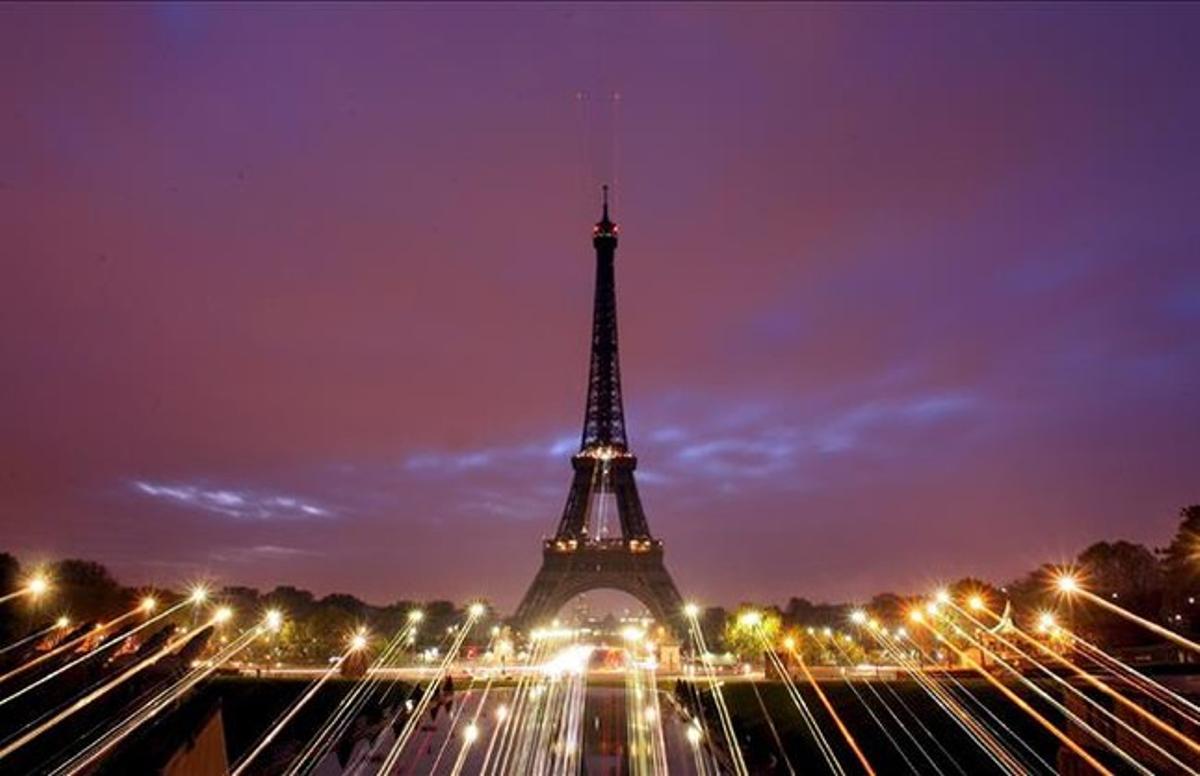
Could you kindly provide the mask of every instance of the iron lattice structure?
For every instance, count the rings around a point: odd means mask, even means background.
[[[663,543],[651,535],[634,478],[637,460],[628,447],[621,386],[618,345],[615,281],[615,255],[618,242],[618,227],[609,217],[607,190],[605,186],[602,218],[593,228],[593,243],[596,253],[595,291],[587,399],[580,449],[571,459],[573,476],[565,507],[554,537],[544,542],[542,566],[519,606],[513,623],[527,629],[553,617],[566,602],[580,593],[603,588],[624,591],[641,601],[661,624],[677,624],[683,602],[663,562]],[[620,535],[610,537],[591,524],[610,500],[619,519]]]

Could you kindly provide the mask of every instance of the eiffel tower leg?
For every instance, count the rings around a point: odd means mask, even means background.
[[[681,633],[683,600],[664,564],[661,544],[652,540],[644,544],[588,545],[561,549],[554,541],[546,542],[542,566],[525,595],[512,621],[516,627],[528,631],[551,621],[566,603],[579,594],[599,589],[611,589],[626,593],[639,601],[659,623]]]

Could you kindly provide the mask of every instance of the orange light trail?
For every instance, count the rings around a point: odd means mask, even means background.
[[[1089,601],[1098,605],[1170,641],[1191,651],[1200,653],[1200,644],[1190,640],[1179,634],[1129,611],[1099,596],[1076,585],[1066,592],[1073,595],[1078,595]]]
[[[1107,776],[1113,776],[1113,772],[1100,763],[1097,759],[1035,709],[1027,702],[990,673],[982,666],[944,637],[923,618],[915,619],[911,622],[926,628],[946,646],[953,651],[963,664],[968,666],[1041,725],[1064,745],[1098,772]]]
[[[1200,755],[1200,745],[1181,731],[1165,722],[1084,669],[1052,649],[1021,629],[1013,625],[1010,630],[1027,643],[1035,647],[1041,652],[1072,671],[1080,678],[1092,686],[1109,696],[1128,710],[1136,714],[1161,732],[1170,736],[1196,753]],[[981,610],[999,621],[999,616],[986,607]]]
[[[810,685],[833,720],[845,740],[855,754],[860,763],[868,774],[875,776],[875,770],[859,746],[856,740],[838,714],[817,682],[797,650],[791,648],[789,652],[797,662]]]

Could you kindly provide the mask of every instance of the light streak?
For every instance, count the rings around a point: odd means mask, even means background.
[[[1098,761],[1095,757],[1047,719],[1022,698],[1014,692],[963,651],[948,640],[943,639],[942,643],[957,655],[961,662],[971,668],[1012,702],[1024,711],[1041,725],[1064,745],[1098,772],[1107,776],[1113,776],[1112,772]],[[923,619],[918,622],[936,636],[941,635],[934,626]]]
[[[510,705],[497,710],[497,724],[493,730],[479,773],[488,774],[488,767],[492,762],[493,753],[497,752],[496,764],[498,772],[503,772],[502,768],[508,761],[515,730],[521,719],[531,684],[534,680],[534,673],[526,670],[520,676]],[[548,646],[544,640],[533,640],[525,667],[536,665],[542,658]]]
[[[474,729],[474,734],[468,734],[464,728],[464,738],[452,769],[459,767],[459,763],[464,761],[471,744],[478,735],[477,723],[480,712],[492,685],[493,677],[489,674],[476,711],[468,723],[467,729]],[[478,678],[473,673],[460,703],[456,703],[453,714],[448,723],[449,730],[453,732],[466,708]],[[429,769],[430,773],[436,773],[441,762],[453,738],[453,735],[447,735],[443,741],[434,762]],[[480,604],[475,604],[467,611],[477,617],[482,616],[486,609]],[[485,652],[491,651],[499,632],[496,628],[485,646]]]
[[[708,654],[707,644],[697,618],[699,607],[694,604],[685,608],[693,641],[701,660],[701,664],[706,676],[717,712],[720,725],[732,760],[735,774],[748,774],[744,758],[720,684],[716,678],[715,672],[711,664],[702,658]],[[703,704],[698,702],[698,708],[703,710]],[[741,615],[745,618],[749,613]]]
[[[340,671],[345,660],[354,653],[361,650],[366,643],[361,634],[355,634],[354,641],[361,640],[360,645],[353,644],[315,681],[310,686],[290,708],[281,715],[260,739],[256,746],[239,761],[231,772],[231,776],[240,776],[253,762],[274,740],[287,725],[317,693],[326,682]]]
[[[1071,633],[1070,645],[1078,653],[1087,657],[1099,666],[1111,671],[1124,683],[1154,699],[1193,725],[1200,725],[1200,707],[1163,685],[1131,668],[1081,637],[1077,634]]]
[[[764,653],[779,675],[784,687],[830,769],[836,774],[845,776],[845,771],[807,704],[797,688],[787,667],[783,665],[761,626],[761,621],[753,626],[753,630],[759,637]]]
[[[452,644],[434,676],[429,682],[423,695],[377,771],[380,776],[384,776],[392,771],[405,747],[411,738],[423,715],[435,693],[439,691],[441,682],[467,635],[482,613],[482,606],[473,605],[464,624],[459,630]]]
[[[1003,636],[993,633],[992,637],[1032,665],[1067,692],[1072,693],[1102,716],[1125,731],[1146,746],[1157,752],[1174,765],[1189,773],[1196,774],[1196,772],[1182,763],[1175,757],[1081,691],[1071,685]],[[1091,729],[1075,716],[1072,720],[1096,736],[1100,742],[1134,767],[1149,776],[1152,772],[1123,750],[1111,742],[1111,738]],[[955,609],[977,628],[985,629],[981,623],[961,608],[954,606]],[[985,645],[956,628],[968,641],[984,651]],[[1012,671],[1007,663],[996,656],[1000,664]],[[1025,678],[1018,673],[1018,678]],[[1066,713],[1065,706],[1062,710]]]
[[[64,709],[0,748],[0,760],[1,760],[62,721],[90,704],[160,660],[164,656],[186,644],[189,640],[211,625],[211,621],[186,633],[181,637],[171,641],[151,655],[75,701]]]
[[[1027,774],[1030,770],[1004,745],[995,729],[968,711],[952,692],[929,677],[920,665],[916,664],[893,639],[879,632],[871,632],[874,639],[896,659],[898,664],[950,718],[996,765],[1000,770],[1010,774]],[[1049,772],[1056,772],[1027,742],[1000,719],[951,674],[946,675],[963,700],[969,701],[1003,730]],[[927,660],[931,657],[925,650],[914,644],[919,654]]]
[[[410,612],[406,622],[392,637],[375,659],[364,676],[359,679],[340,701],[288,768],[286,776],[295,776],[314,765],[329,750],[355,718],[362,707],[381,681],[380,675],[394,657],[402,651],[409,637],[415,633],[423,616],[418,609]],[[365,640],[365,634],[357,633]]]
[[[816,681],[805,662],[798,652],[792,650],[791,653],[796,660],[807,680],[830,716],[844,739],[856,756],[866,772],[872,776],[876,773],[874,769],[857,742],[836,711],[834,707]]]
[[[166,618],[191,602],[184,600],[116,638],[102,643],[80,657],[70,661],[28,685],[0,700],[0,707],[53,679],[74,667],[126,641],[134,635],[156,622]],[[120,622],[145,610],[140,606],[123,614],[94,630],[55,648],[34,659],[25,663],[0,677],[1,682],[76,646],[94,635],[98,630],[108,630]]]
[[[66,763],[55,770],[54,775],[63,773],[73,776],[87,769],[141,726],[167,708],[252,642],[257,637],[267,632],[266,624],[260,622],[242,633],[228,645],[198,667],[192,669],[177,681],[129,714],[100,737],[90,742],[85,748]],[[229,617],[219,617],[219,609],[206,625],[200,627],[182,637],[180,646],[206,627],[215,627]]]
[[[841,676],[842,680],[851,690],[872,719],[912,771],[916,773],[920,772],[904,750],[853,683],[843,670]],[[915,746],[936,773],[943,774],[942,770],[903,722],[899,718],[870,681],[863,681],[864,685],[900,729]],[[832,643],[849,665],[853,665],[851,657],[837,641],[833,639]],[[800,656],[796,655],[797,659],[808,672]],[[871,630],[880,630],[877,626]]]
[[[790,776],[796,776],[796,772],[784,746],[773,718],[763,699],[756,682],[749,683],[753,691],[761,713],[768,724],[776,748]]]
[[[57,630],[61,630],[69,626],[69,622],[64,618],[60,618],[59,620],[47,627],[26,636],[0,649],[0,656],[29,643],[36,641],[48,635]]]
[[[1062,577],[1059,581],[1059,589],[1072,595],[1077,595],[1093,603],[1170,641],[1191,651],[1200,653],[1200,644],[1162,626],[1125,609],[1075,584],[1070,585],[1068,589],[1062,587],[1063,582],[1074,578],[1068,577]]]
[[[1196,753],[1200,755],[1200,745],[1179,730],[1163,722],[1158,716],[1153,714],[1123,695],[1101,680],[1016,626],[1011,626],[1011,631],[1020,638],[1060,664],[1068,668],[1081,679],[1110,697],[1125,708],[1134,713],[1161,732],[1170,736]],[[999,621],[999,616],[989,610],[983,609],[986,613]],[[1169,753],[1158,750],[1170,760],[1176,760]],[[1141,734],[1131,729],[1135,736],[1141,738]],[[1116,721],[1124,727],[1128,727],[1122,720]],[[1192,770],[1179,763],[1185,770]],[[1153,748],[1158,749],[1156,745],[1150,744]]]

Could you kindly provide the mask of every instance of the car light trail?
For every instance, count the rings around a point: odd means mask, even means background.
[[[1148,630],[1165,639],[1196,653],[1200,653],[1200,644],[1115,604],[1110,601],[1087,590],[1078,584],[1072,576],[1061,576],[1058,581],[1057,586],[1059,591],[1069,596],[1078,596]]]
[[[740,624],[758,636],[764,654],[779,676],[784,687],[830,769],[833,773],[845,776],[845,771],[811,710],[792,680],[790,673],[780,660],[762,627],[761,615],[756,612],[748,612],[740,618]],[[855,743],[850,747],[869,774],[873,775],[874,771]],[[852,739],[842,724],[838,729]],[[835,715],[835,722],[840,722]]]
[[[270,745],[283,729],[304,707],[317,693],[326,682],[340,671],[344,663],[349,656],[365,648],[366,640],[356,634],[349,648],[313,682],[297,701],[276,720],[251,751],[244,755],[231,771],[231,776],[240,776],[266,748]]]
[[[1053,683],[1063,688],[1064,692],[1072,694],[1102,717],[1123,730],[1144,745],[1155,751],[1174,765],[1191,774],[1197,773],[1161,747],[1078,689],[1071,685],[1026,652],[997,633],[991,633],[992,637],[1043,674]],[[1032,683],[1014,667],[992,650],[958,626],[951,624],[954,631],[972,645],[991,656],[1003,667],[1069,718],[1083,730],[1090,733],[1104,746],[1127,762],[1130,766],[1147,776],[1154,773],[1125,749],[1114,742],[1112,736],[1105,735]],[[981,630],[987,629],[965,610],[951,602],[946,605],[964,618],[968,623]]]
[[[422,612],[413,609],[408,615],[404,624],[392,637],[375,659],[364,676],[360,678],[338,704],[288,768],[286,776],[294,776],[315,767],[355,718],[370,695],[382,680],[379,676],[397,653],[402,652],[410,636],[415,635],[423,619]]]
[[[1014,625],[1010,625],[1008,629],[1019,638],[1059,664],[1067,668],[1075,675],[1151,725],[1161,732],[1173,738],[1200,756],[1200,745],[1181,731],[1165,722],[1116,690],[1100,679]],[[998,620],[998,615],[983,607],[983,612]],[[1164,752],[1169,759],[1176,760],[1172,756]],[[1124,722],[1120,721],[1122,726],[1127,726]],[[1134,732],[1140,738],[1142,734]],[[1183,766],[1187,771],[1192,769]]]
[[[877,631],[870,631],[870,635],[896,659],[898,664],[950,718],[989,758],[1003,772],[1015,775],[1028,773],[1033,770],[1002,742],[1000,733],[985,721],[970,712],[963,706],[961,701],[969,702],[1002,730],[1050,773],[1057,772],[1027,742],[1000,719],[951,674],[947,674],[948,681],[959,693],[958,697],[946,687],[929,677],[922,668],[906,655],[902,647],[889,636]],[[928,660],[932,657],[924,650],[917,647],[918,651],[924,659]]]
[[[256,638],[272,630],[266,622],[260,622],[243,632],[213,656],[194,667],[181,678],[133,711],[98,738],[89,743],[83,750],[53,772],[53,776],[60,774],[71,776],[85,771],[140,727],[167,708],[229,660],[252,643]],[[222,624],[231,618],[231,610],[223,607],[218,609],[208,623],[180,640],[184,643],[200,630]]]
[[[841,676],[843,681],[852,692],[874,722],[914,774],[920,771],[872,708],[850,678],[843,670]],[[899,728],[918,750],[936,773],[943,774],[942,770],[909,729],[898,717],[869,680],[862,683]],[[854,665],[851,657],[836,639],[831,639],[832,643],[848,665]],[[810,681],[815,684],[810,672],[799,653],[794,653],[795,658]]]
[[[941,638],[941,643],[954,652],[961,662],[973,670],[1041,725],[1064,745],[1098,772],[1107,776],[1113,776],[1113,772],[1100,763],[1095,757],[1056,726],[977,662],[947,639],[924,617],[911,619],[915,624],[926,628],[937,637]]]
[[[29,596],[36,599],[46,594],[50,589],[51,585],[48,577],[42,574],[38,573],[29,578],[21,588],[7,594],[0,596],[0,604],[22,596]]]
[[[2,655],[45,637],[56,631],[69,627],[70,623],[66,618],[61,618],[49,626],[39,630],[20,639],[0,649],[0,655]]]
[[[434,676],[429,682],[423,695],[381,765],[377,772],[380,776],[391,773],[405,747],[411,738],[423,715],[434,695],[439,689],[442,680],[466,638],[472,627],[485,612],[481,605],[471,605],[467,619],[459,629],[452,644]]]
[[[741,776],[749,773],[744,758],[721,687],[710,664],[704,660],[704,656],[709,654],[703,632],[699,624],[700,607],[694,603],[687,603],[684,608],[684,614],[688,623],[694,647],[701,658],[701,663],[706,675],[732,762],[735,773]]]
[[[129,640],[132,636],[169,616],[190,603],[189,599],[180,602],[158,615],[149,618],[143,623],[122,634],[117,638],[102,643],[78,658],[70,661],[26,686],[0,700],[1,707],[61,675],[65,672]],[[21,672],[94,636],[94,632],[72,640],[67,644],[59,646],[39,658],[22,665],[0,678],[0,681]],[[131,610],[96,630],[107,630],[117,623],[146,610],[143,604],[135,609]]]
[[[73,702],[69,706],[0,748],[0,760],[1,760],[62,721],[90,704],[152,665],[168,654],[181,647],[205,629],[215,623],[215,618],[204,624],[191,630],[175,640],[169,642],[150,656],[124,671],[115,678],[105,683]]]

